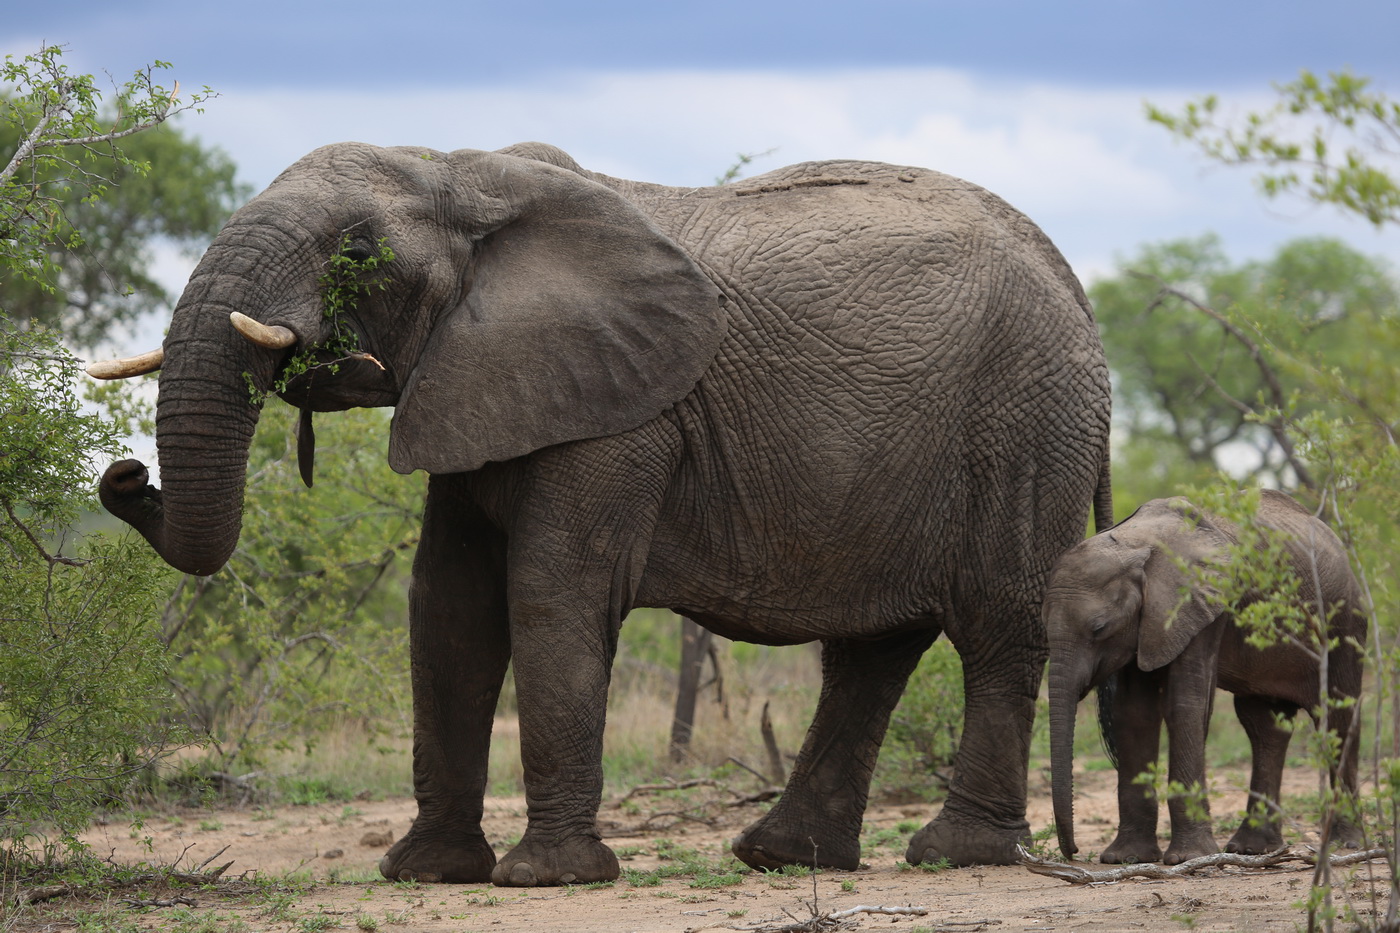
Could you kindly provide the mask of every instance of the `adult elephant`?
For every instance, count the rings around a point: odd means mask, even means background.
[[[235,215],[207,251],[182,295],[164,343],[156,430],[163,490],[135,460],[109,467],[100,489],[107,509],[134,525],[176,569],[210,575],[226,562],[238,540],[247,451],[258,416],[248,385],[266,391],[301,353],[352,333],[361,351],[292,379],[282,394],[306,410],[395,405],[388,452],[393,469],[431,473],[410,600],[417,822],[380,863],[386,877],[531,886],[615,878],[619,866],[597,831],[605,702],[620,623],[633,606],[669,607],[728,637],[775,645],[823,641],[823,692],[783,799],[734,841],[734,852],[754,867],[810,862],[854,869],[869,781],[889,715],[921,653],[944,631],[964,657],[967,721],[950,795],[940,815],[912,839],[907,858],[1005,864],[1028,827],[1024,814],[1029,736],[1046,649],[1037,606],[1052,559],[1081,537],[1092,499],[1108,514],[1109,381],[1090,307],[1064,259],[1032,222],[984,189],[932,171],[845,160],[791,166],[731,187],[673,189],[585,172],[565,152],[540,144],[450,152],[341,143],[311,152]],[[515,664],[529,828],[498,863],[480,828],[489,732],[507,661]],[[328,266],[372,258],[383,242],[393,250],[382,283],[327,318],[320,285]]]

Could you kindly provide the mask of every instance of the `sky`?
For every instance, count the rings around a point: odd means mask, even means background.
[[[249,0],[231,4],[67,0],[61,3],[7,3],[0,53],[24,56],[44,43],[63,45],[69,70],[124,77],[148,62],[165,60],[186,91],[208,85],[220,94],[179,126],[231,155],[243,179],[260,190],[283,168],[319,145],[349,139],[387,145],[490,149],[533,138],[563,147],[588,169],[677,186],[710,184],[743,154],[756,154],[748,175],[815,158],[859,158],[930,167],[969,179],[1000,194],[1040,223],[1086,282],[1110,273],[1145,243],[1216,232],[1236,259],[1263,257],[1284,240],[1316,233],[1343,237],[1365,252],[1400,259],[1400,233],[1381,234],[1332,210],[1259,198],[1247,171],[1213,165],[1144,118],[1145,101],[1172,108],[1211,92],[1235,115],[1272,104],[1272,86],[1307,68],[1321,73],[1349,68],[1400,98],[1400,1],[1382,0],[1212,0],[978,0],[971,2],[864,0],[860,3],[594,0],[589,3],[416,0],[412,4]],[[178,288],[192,263],[163,253],[161,274]]]

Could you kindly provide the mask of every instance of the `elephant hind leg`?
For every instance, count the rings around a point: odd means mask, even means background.
[[[913,836],[905,854],[909,864],[934,863],[945,860],[956,866],[987,864],[1014,864],[1018,859],[1017,846],[1029,842],[1030,828],[1026,816],[1027,774],[1035,707],[1046,655],[1043,637],[1033,623],[1038,617],[1038,608],[1017,600],[971,615],[974,624],[965,624],[960,637],[955,630],[952,639],[962,659],[965,705],[963,729],[956,755],[949,795],[937,817]]]
[[[859,866],[861,825],[877,755],[891,715],[918,660],[940,632],[931,628],[868,641],[847,639],[824,641],[822,654],[823,684],[816,712],[782,798],[765,816],[745,829],[732,843],[733,854],[752,867],[774,870],[790,864],[852,870]]]
[[[1234,701],[1235,711],[1251,743],[1252,761],[1249,799],[1244,820],[1226,845],[1226,852],[1245,854],[1264,854],[1278,849],[1283,842],[1278,805],[1282,778],[1291,732],[1280,725],[1279,719],[1291,720],[1298,708],[1294,703],[1255,696],[1236,695]]]

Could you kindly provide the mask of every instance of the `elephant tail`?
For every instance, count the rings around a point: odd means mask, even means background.
[[[1096,534],[1110,530],[1114,525],[1113,499],[1111,484],[1111,459],[1109,445],[1105,444],[1093,502],[1093,506]]]
[[[1116,771],[1119,765],[1118,750],[1115,743],[1115,735],[1113,709],[1118,680],[1118,675],[1113,675],[1095,688],[1098,720],[1102,745],[1105,753]]]

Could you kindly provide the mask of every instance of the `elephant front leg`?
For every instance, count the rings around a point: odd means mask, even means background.
[[[1215,689],[1220,625],[1199,634],[1170,668],[1165,700],[1169,745],[1169,778],[1173,791],[1167,800],[1171,826],[1171,841],[1162,861],[1170,866],[1219,851],[1213,832],[1206,786],[1205,749]]]
[[[528,818],[527,830],[519,843],[498,861],[490,880],[502,886],[543,886],[615,880],[621,872],[613,851],[602,842],[596,823],[603,789],[602,748],[610,670],[616,643],[616,627],[597,606],[583,604],[575,590],[562,586],[543,598],[512,599],[512,640]]]
[[[496,858],[481,829],[490,736],[496,705],[510,653],[499,534],[468,503],[454,494],[450,477],[434,477],[430,482],[421,541],[415,561],[410,603],[410,633],[414,718],[413,777],[419,813],[409,832],[391,847],[378,866],[387,879],[459,883],[488,882]]]
[[[954,764],[954,776],[948,797],[937,817],[913,836],[905,857],[911,865],[946,859],[956,866],[1017,863],[1017,847],[1029,841],[1030,834],[1026,814],[1027,774],[1035,703],[1044,663],[1045,650],[1031,640],[1022,643],[992,642],[968,644],[955,641],[963,661],[965,702],[964,727]]]
[[[1161,689],[1158,677],[1143,673],[1131,666],[1116,673],[1117,683],[1111,693],[1112,746],[1116,750],[1119,827],[1115,839],[1100,855],[1100,861],[1107,864],[1129,864],[1159,861],[1163,855],[1157,840],[1158,799],[1152,785],[1141,783],[1139,777],[1155,768],[1159,753],[1162,722],[1161,709]]]
[[[817,710],[783,795],[765,816],[744,830],[732,843],[733,854],[752,867],[775,870],[787,865],[810,865],[851,871],[859,866],[861,825],[874,766],[890,716],[919,657],[939,634],[934,629],[869,641],[833,640],[822,643],[823,686]]]

